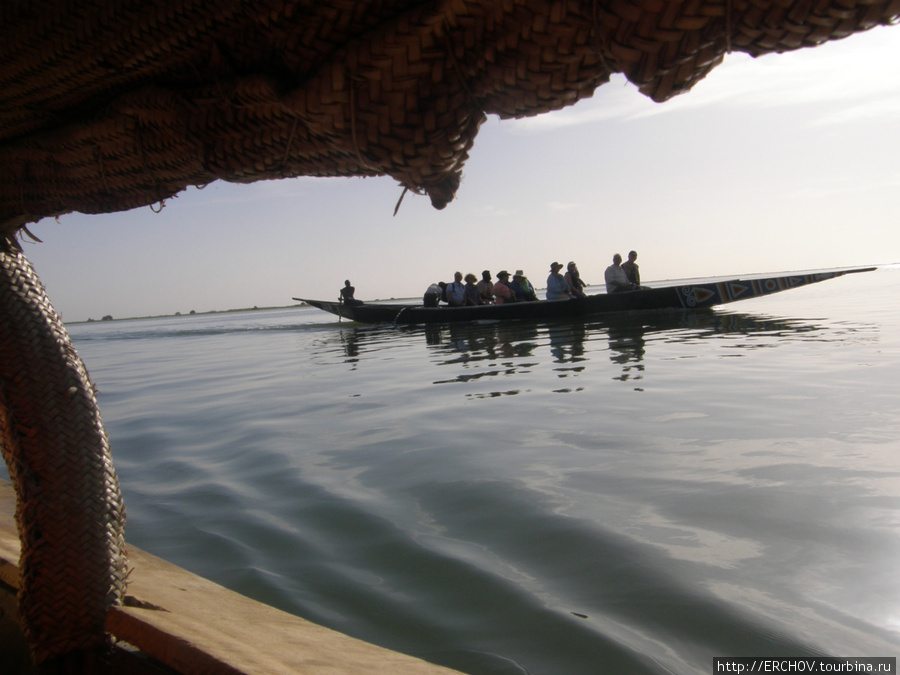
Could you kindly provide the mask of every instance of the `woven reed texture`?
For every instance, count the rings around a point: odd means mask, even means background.
[[[108,608],[122,600],[125,590],[124,507],[92,384],[57,314],[53,310],[34,271],[15,243],[0,239],[0,444],[17,496],[16,518],[22,547],[20,566],[22,581],[19,597],[19,612],[37,664],[72,652],[87,651],[107,645],[104,624]]]
[[[659,102],[690,89],[732,50],[758,55],[812,46],[899,19],[899,0],[248,0],[7,0],[0,4],[0,232],[66,212],[113,212],[159,202],[190,186],[220,179],[242,182],[297,176],[391,176],[408,189],[427,194],[438,209],[454,198],[463,166],[486,113],[506,118],[534,115],[561,108],[589,96],[615,72],[622,72],[646,95]]]

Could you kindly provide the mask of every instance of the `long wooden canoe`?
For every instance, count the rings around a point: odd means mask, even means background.
[[[877,267],[859,267],[807,273],[785,273],[778,276],[755,278],[736,278],[710,282],[701,281],[608,294],[602,293],[572,300],[536,301],[465,307],[442,306],[435,308],[424,307],[420,304],[396,304],[366,303],[355,305],[347,305],[337,302],[297,298],[293,299],[356,322],[366,323],[421,324],[437,324],[457,322],[551,319],[570,318],[617,312],[674,309],[701,309],[789,290],[852,273],[874,271]]]

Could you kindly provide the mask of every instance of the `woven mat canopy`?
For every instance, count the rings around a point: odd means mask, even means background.
[[[76,211],[87,213],[113,212],[156,203],[192,185],[203,185],[218,179],[241,182],[297,176],[393,176],[402,186],[427,195],[438,209],[454,198],[463,165],[486,113],[508,118],[535,115],[575,103],[619,71],[656,102],[689,90],[732,50],[757,55],[811,46],[899,19],[900,0],[37,0],[3,0],[0,15],[0,231],[10,231],[45,217]]]

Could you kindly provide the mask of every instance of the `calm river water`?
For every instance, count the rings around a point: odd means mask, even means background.
[[[567,324],[473,325],[436,329],[357,326],[306,308],[70,325],[69,331],[96,384],[128,510],[129,542],[246,595],[360,638],[474,674],[711,673],[713,656],[772,655],[897,656],[900,647],[900,268],[885,268],[702,314],[649,314]]]

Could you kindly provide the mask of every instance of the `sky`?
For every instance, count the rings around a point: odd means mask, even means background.
[[[345,279],[350,279],[360,300],[420,297],[431,282],[452,279],[454,273],[522,269],[538,288],[544,287],[551,262],[576,262],[586,282],[599,285],[614,253],[638,250],[643,283],[672,279],[753,274],[899,262],[900,250],[900,26],[876,29],[811,49],[754,59],[735,52],[690,92],[662,104],[653,103],[620,75],[571,108],[523,120],[488,119],[477,135],[455,200],[438,212],[426,197],[407,193],[395,217],[394,208],[403,190],[392,178],[298,178],[236,186],[221,181],[181,193],[157,213],[149,207],[108,215],[70,214],[28,226],[41,243],[22,241],[53,305],[66,322],[175,314],[292,305],[292,297],[336,299]]]

